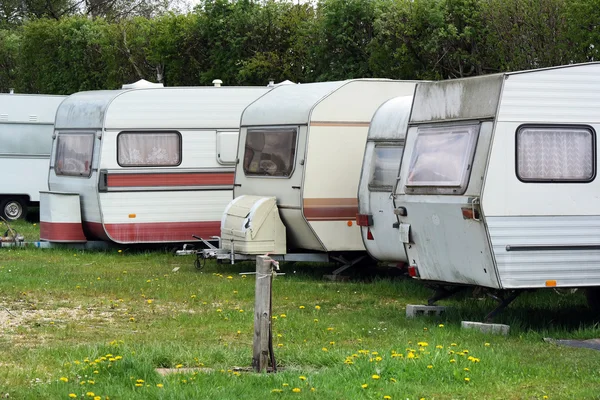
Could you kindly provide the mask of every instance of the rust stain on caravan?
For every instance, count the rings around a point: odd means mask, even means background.
[[[310,123],[311,126],[334,127],[369,127],[370,122],[360,122],[338,121],[315,121]]]
[[[355,198],[308,198],[303,200],[303,210],[305,218],[310,221],[341,221],[354,220],[358,211],[358,200]]]
[[[107,178],[107,187],[155,187],[159,186],[163,187],[184,186],[197,186],[220,185],[233,185],[234,181],[234,173],[157,173],[145,174],[134,173],[130,174],[109,174]]]

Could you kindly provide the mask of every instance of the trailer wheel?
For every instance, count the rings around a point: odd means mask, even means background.
[[[596,311],[600,311],[600,287],[593,287],[586,290],[586,294],[588,305],[590,308]]]
[[[25,217],[27,213],[27,206],[25,201],[21,198],[10,198],[5,200],[0,203],[0,215],[7,220],[12,221]]]

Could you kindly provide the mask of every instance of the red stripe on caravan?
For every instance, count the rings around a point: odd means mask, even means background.
[[[226,185],[233,185],[234,181],[234,173],[166,173],[136,174],[109,174],[107,177],[107,187],[142,187],[197,186]]]
[[[310,221],[345,221],[350,220],[354,221],[358,212],[358,201],[354,198],[314,198],[310,199],[304,199],[303,204],[303,210],[305,218]]]
[[[53,242],[74,243],[86,242],[87,240],[84,234],[81,223],[76,222],[74,223],[66,223],[50,222],[40,221],[40,240]]]
[[[161,243],[192,242],[196,240],[191,236],[194,235],[209,239],[213,236],[220,236],[220,221],[197,221],[195,222],[173,222],[151,223],[133,223],[111,224],[104,224],[104,230],[109,236],[111,240],[117,243]],[[102,228],[101,224],[93,223],[88,225],[100,225],[91,227],[95,234],[99,235],[98,228]]]

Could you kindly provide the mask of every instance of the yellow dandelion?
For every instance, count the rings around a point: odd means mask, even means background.
[[[281,393],[284,391],[281,389],[272,389],[271,392],[274,393]]]
[[[315,392],[317,390],[313,387],[311,387],[310,391],[313,392]]]
[[[142,379],[138,379],[137,378],[136,383],[143,383],[146,382]]]
[[[94,370],[93,373],[95,374],[99,374],[99,371],[98,370]]]
[[[383,398],[383,399],[390,400],[392,399],[391,396],[387,395],[386,394]]]
[[[287,317],[286,314],[281,314],[280,317],[282,318],[286,318]]]
[[[451,347],[452,345],[454,347],[458,345],[455,343],[451,343]]]
[[[541,398],[546,399],[548,399],[548,397],[549,396],[545,395]]]
[[[94,392],[88,392],[87,391],[86,396],[90,397],[94,397],[95,396]]]
[[[428,328],[426,327],[423,328],[424,331],[428,331]]]
[[[155,385],[159,388],[163,388],[165,386],[161,383],[159,383]]]
[[[144,385],[140,383],[136,383],[135,386],[137,387],[141,387]]]
[[[429,364],[431,365],[427,365],[428,370],[429,369],[432,369],[433,367],[433,365]]]
[[[329,327],[328,326],[327,331],[332,331],[335,329],[333,327]]]
[[[240,309],[239,312],[242,313],[245,311],[242,309]]]
[[[305,309],[305,306],[301,305],[300,307],[299,305],[299,309]]]
[[[320,321],[317,319],[312,320],[316,323]]]
[[[444,328],[444,324],[439,324],[438,327],[440,328]]]
[[[116,356],[115,359],[116,361],[117,359],[117,361],[122,359],[124,357],[120,356]]]
[[[150,279],[146,281],[146,283],[150,283],[152,281]]]
[[[436,349],[443,349],[443,346],[442,345],[438,345],[437,344]]]
[[[190,296],[190,298],[195,299],[196,297],[196,295],[194,294]]]
[[[362,384],[361,386],[364,390],[365,389],[368,387],[368,384],[364,383],[366,384]]]
[[[323,346],[322,351],[327,352],[328,350],[325,346],[324,348]]]
[[[287,387],[290,385],[287,383],[283,383],[282,385],[283,387]]]
[[[307,378],[304,376],[300,376],[299,379],[303,381],[305,381]]]
[[[322,308],[318,305],[316,305],[315,308],[316,310],[320,310]]]
[[[219,313],[223,311],[221,309],[217,309],[217,310],[215,311]]]
[[[101,396],[96,396],[95,395],[94,400],[102,400]]]
[[[283,344],[279,343],[277,346],[280,348],[284,346]]]
[[[233,294],[238,294],[238,292],[239,291],[235,290],[234,289]]]
[[[454,363],[457,361],[454,359],[449,360],[450,363]]]
[[[413,352],[409,352],[407,355],[407,358],[410,359],[414,359],[416,357],[414,353]]]
[[[231,276],[227,276],[227,279],[233,279],[233,277]]]
[[[486,343],[488,342],[484,343],[484,346],[489,347],[490,345],[490,343]]]
[[[390,378],[390,382],[395,383],[398,381],[394,378]]]
[[[380,376],[375,374],[373,376],[372,374],[372,379],[376,380],[380,379]]]
[[[301,391],[301,389],[299,388],[293,388],[292,391],[294,393],[300,393]]]
[[[152,299],[148,299],[147,302],[148,304],[152,304],[153,302],[153,300]]]
[[[70,393],[68,396],[71,398],[77,398],[77,395],[74,393]]]
[[[246,275],[242,275],[242,279],[243,277],[244,279],[248,277]]]
[[[418,342],[418,346],[423,347],[427,347],[428,345],[428,343],[426,342]]]
[[[470,383],[470,378],[466,377],[465,376],[464,381],[468,383],[469,381]]]
[[[68,382],[68,378],[66,377],[61,377],[59,380],[63,382]]]
[[[174,367],[178,369],[183,367],[183,364],[178,364]]]

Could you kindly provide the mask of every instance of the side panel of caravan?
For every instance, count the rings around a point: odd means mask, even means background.
[[[365,251],[359,226],[355,223],[358,210],[357,192],[369,125],[374,113],[383,103],[392,98],[403,95],[411,95],[414,91],[415,84],[411,82],[360,80],[349,82],[317,104],[311,114],[306,170],[303,192],[304,215],[328,251]]]
[[[564,287],[589,286],[600,286],[600,181],[598,177],[598,133],[600,129],[600,65],[590,64],[508,75],[504,87],[482,200],[482,204],[502,285],[506,288],[524,288],[552,286]]]
[[[0,183],[0,216],[10,219],[16,219],[26,215],[27,205],[37,205],[40,200],[40,191],[48,190],[48,170],[56,110],[66,96],[32,95],[0,94],[0,169],[3,173]]]

